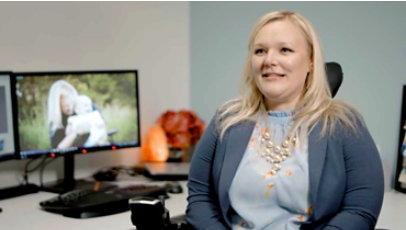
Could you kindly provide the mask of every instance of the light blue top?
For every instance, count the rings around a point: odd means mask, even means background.
[[[310,202],[309,186],[308,155],[308,142],[306,138],[290,148],[292,155],[281,163],[281,169],[274,176],[270,171],[272,167],[272,163],[267,162],[260,154],[265,148],[261,143],[261,133],[268,127],[272,141],[279,146],[287,137],[288,133],[291,129],[293,124],[291,120],[293,116],[291,110],[287,111],[272,111],[268,112],[269,123],[265,119],[258,121],[253,131],[246,150],[230,187],[229,194],[231,205],[236,213],[232,218],[233,229],[284,229],[288,230],[299,229],[302,222],[306,221],[310,215],[312,210]]]

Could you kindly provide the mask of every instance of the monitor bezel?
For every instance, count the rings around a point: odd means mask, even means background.
[[[27,159],[36,158],[46,155],[44,156],[55,158],[59,156],[66,156],[78,154],[84,154],[110,150],[112,151],[125,148],[132,148],[141,146],[141,138],[140,134],[141,129],[140,124],[140,106],[138,81],[139,81],[137,69],[118,69],[116,70],[110,69],[106,70],[75,70],[53,71],[38,71],[16,72],[11,72],[10,80],[13,105],[13,120],[14,126],[15,148],[15,158],[20,159]],[[63,152],[56,152],[48,151],[52,148],[46,150],[42,153],[34,154],[22,154],[21,152],[19,138],[18,110],[18,102],[16,92],[16,85],[17,77],[22,75],[30,77],[38,77],[38,75],[65,75],[70,74],[74,75],[85,74],[99,74],[102,73],[110,74],[119,73],[135,73],[135,84],[136,90],[135,94],[136,100],[137,124],[138,130],[137,128],[138,143],[116,146],[118,145],[109,145],[93,147],[75,147],[75,149],[68,150]]]

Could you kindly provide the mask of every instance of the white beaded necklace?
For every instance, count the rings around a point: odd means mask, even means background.
[[[283,141],[281,145],[276,145],[271,141],[271,137],[268,127],[267,129],[266,127],[265,132],[262,133],[261,138],[261,144],[265,147],[263,151],[261,152],[260,156],[263,158],[272,165],[271,171],[272,175],[275,175],[281,168],[281,162],[283,161],[292,154],[291,150],[291,146],[296,146],[297,142],[296,136],[291,134],[288,134],[287,138]],[[268,119],[266,119],[267,128],[269,125]]]

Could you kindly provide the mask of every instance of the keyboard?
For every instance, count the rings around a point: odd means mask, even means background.
[[[108,215],[123,212],[129,210],[129,206],[128,199],[139,196],[148,196],[157,198],[162,195],[166,196],[167,186],[165,185],[143,185],[134,185],[126,187],[118,187],[110,188],[100,191],[96,191],[89,189],[79,189],[68,192],[44,201],[40,202],[40,206],[43,210],[64,215],[65,216],[76,218],[87,218]]]

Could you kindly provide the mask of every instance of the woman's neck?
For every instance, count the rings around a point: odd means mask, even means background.
[[[267,111],[284,111],[291,110],[296,108],[300,100],[300,96],[298,97],[292,98],[284,101],[272,100],[265,98],[265,104]]]
[[[271,103],[267,101],[266,106],[267,111],[283,111],[292,110],[296,108],[296,103]]]

